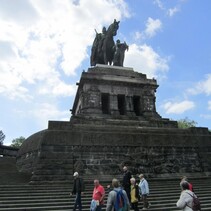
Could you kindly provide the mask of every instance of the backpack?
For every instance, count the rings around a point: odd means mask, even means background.
[[[116,199],[114,205],[114,207],[115,211],[126,211],[127,209],[127,201],[124,194],[123,195],[123,191],[122,189],[118,190],[120,191],[114,190],[116,193]]]
[[[199,200],[194,193],[192,196],[191,194],[187,193],[188,194],[193,198],[192,207],[189,208],[192,208],[193,211],[201,211],[200,201]]]

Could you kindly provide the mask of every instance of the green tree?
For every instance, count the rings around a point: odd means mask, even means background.
[[[12,142],[11,146],[14,147],[20,147],[23,143],[25,141],[25,137],[21,136],[20,137],[12,140]]]
[[[0,145],[3,145],[3,142],[6,136],[5,135],[1,129],[0,132]]]
[[[177,121],[178,123],[178,127],[183,129],[193,127],[197,127],[195,126],[199,123],[195,122],[197,121],[191,120],[187,117],[183,118],[185,119],[181,119]]]

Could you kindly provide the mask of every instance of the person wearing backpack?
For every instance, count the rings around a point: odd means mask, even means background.
[[[136,183],[136,182],[135,178],[131,178],[130,180],[131,184],[131,193],[130,191],[131,197],[131,208],[135,211],[139,211],[138,204],[139,199],[140,201],[139,191],[139,187]]]
[[[76,195],[75,201],[73,209],[73,211],[75,211],[78,206],[79,210],[80,211],[82,211],[81,194],[82,196],[84,193],[84,183],[82,178],[80,178],[78,172],[75,172],[73,176],[74,178],[73,189],[71,194],[69,195],[73,196],[71,195]]]
[[[130,209],[130,204],[128,199],[127,194],[120,186],[120,184],[118,180],[117,179],[113,179],[112,182],[113,190],[109,192],[107,202],[106,211],[129,211]]]
[[[200,204],[200,203],[197,197],[193,192],[189,190],[189,183],[185,181],[184,181],[179,185],[181,185],[182,191],[180,197],[181,198],[177,201],[176,206],[184,211],[201,211]]]

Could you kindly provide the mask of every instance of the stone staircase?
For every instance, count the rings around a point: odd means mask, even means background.
[[[72,210],[73,205],[74,201],[74,197],[69,196],[72,188],[72,184],[64,185],[65,184],[39,185],[15,184],[13,185],[0,185],[0,211],[24,211],[43,210],[41,211],[50,210]],[[156,179],[152,180],[149,180],[150,189],[150,193],[149,200],[151,203],[150,211],[174,211],[178,210],[175,205],[179,197],[180,193],[179,180],[173,180]],[[191,181],[193,184],[195,192],[200,199],[202,206],[203,211],[207,210],[211,211],[211,177],[207,178],[193,179]],[[87,211],[89,210],[93,187],[93,181],[86,181],[86,191],[82,198],[83,210]],[[105,181],[101,183],[106,187],[110,182],[105,182]],[[106,198],[107,200],[108,189],[106,192]],[[141,201],[138,208],[142,207]],[[102,209],[105,210],[105,207]]]

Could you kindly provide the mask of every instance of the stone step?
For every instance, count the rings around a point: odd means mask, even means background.
[[[34,195],[40,195],[38,194],[49,195],[61,194],[63,195],[68,194],[73,190],[71,189],[53,189],[47,190],[43,189],[37,190],[38,189],[30,190],[31,189],[25,190],[20,189],[18,190],[4,190],[0,191],[0,197],[2,196],[14,194],[23,195],[27,194]],[[150,194],[151,196],[159,194],[160,195],[171,194],[180,193],[180,188],[178,187],[179,188],[162,190],[154,189],[150,189]],[[211,191],[211,185],[210,187],[200,188],[196,188],[195,191],[197,193],[210,193]],[[85,191],[86,195],[91,195],[93,191],[91,189],[87,191]],[[108,190],[105,191],[108,192]]]
[[[49,199],[41,198],[35,198],[33,199],[24,197],[24,198],[16,200],[1,200],[0,203],[0,207],[2,207],[8,204],[16,204],[16,205],[24,203],[25,205],[31,203],[37,203],[48,202],[46,203],[52,202],[56,202],[60,203],[61,202],[65,202],[73,205],[74,201],[71,197],[66,197],[60,198],[62,197],[54,198],[47,198]],[[153,205],[162,204],[166,204],[167,202],[174,203],[178,200],[179,196],[175,196],[175,197],[162,198],[156,197],[158,198],[153,198],[149,197],[148,199],[153,202]],[[201,203],[205,204],[208,200],[211,200],[211,196],[209,195],[205,196],[200,198]],[[90,198],[82,199],[84,205],[85,204],[90,204],[91,198],[92,197],[88,197]],[[106,204],[106,199],[105,202]]]
[[[28,200],[33,199],[37,200],[42,199],[46,199],[46,200],[54,198],[55,200],[59,198],[60,199],[61,197],[65,199],[69,199],[70,197],[69,193],[67,194],[58,194],[54,195],[50,194],[42,195],[43,194],[36,195],[38,194],[34,195],[26,194],[21,196],[17,196],[11,195],[8,197],[9,196],[4,196],[0,197],[1,203],[4,201],[2,200],[6,201],[19,200],[23,199]],[[178,198],[180,194],[177,191],[177,193],[169,195],[169,194],[164,194],[162,195],[158,194],[153,195],[149,195],[149,199],[156,200],[164,200],[166,199],[166,195],[168,196],[168,199],[173,199]],[[210,192],[205,193],[201,193],[201,192],[198,194],[197,195],[200,199],[206,197],[211,197]],[[90,194],[88,195],[87,193],[87,195],[82,197],[83,200],[90,200],[91,196]],[[75,197],[73,196],[72,196],[73,198]],[[107,193],[106,196],[108,195]]]
[[[68,183],[70,184],[51,185],[30,185],[26,184],[14,185],[0,185],[0,191],[4,189],[8,190],[9,189],[17,189],[17,190],[23,187],[26,189],[65,189],[72,188],[72,183]],[[178,188],[180,180],[177,181],[167,181],[165,182],[165,186],[162,184],[160,184],[164,182],[155,182],[149,181],[150,189],[168,189],[169,187],[172,188]],[[208,180],[204,181],[193,181],[194,189],[200,187],[200,188],[202,187],[211,186],[211,180]],[[85,183],[86,189],[93,189],[93,184],[91,183]],[[106,183],[104,181],[102,184],[105,188],[109,183],[110,185],[110,182]]]
[[[11,207],[7,208],[1,208],[0,211],[31,211],[40,210],[38,211],[53,210],[51,211],[56,210],[70,210],[70,206],[66,205],[62,205],[64,206],[40,206],[35,207],[31,206],[27,207],[27,206],[22,207],[10,208]]]
[[[23,192],[32,191],[36,192],[43,191],[45,192],[50,191],[48,192],[55,191],[70,191],[72,190],[72,186],[68,187],[30,187],[26,186],[22,188],[20,187],[13,188],[5,187],[0,188],[0,193],[11,192]],[[155,187],[150,185],[150,192],[153,193],[157,192],[157,191],[161,192],[170,191],[175,191],[180,190],[179,184],[176,186],[169,187],[165,187],[159,186],[161,187]],[[203,186],[198,186],[194,185],[194,188],[195,192],[202,190],[210,190],[211,188],[211,184],[207,184]],[[91,187],[87,187],[85,188],[86,192],[92,192],[93,188],[93,186]],[[107,189],[104,185],[105,190],[107,190]]]
[[[30,206],[24,205],[24,207],[14,207],[0,208],[1,211],[7,210],[11,211],[20,210],[24,211],[24,210],[28,211],[35,210],[69,210],[73,208],[71,206],[66,204],[67,205],[57,205],[59,204],[52,206],[52,204],[48,206],[40,206],[42,205],[36,206]],[[152,205],[149,210],[156,211],[175,211],[179,209],[176,209],[175,203],[171,203],[173,204],[167,204],[159,205],[159,207],[156,207]],[[211,203],[206,203],[208,204],[203,204],[202,209],[203,207],[203,211],[206,210],[210,210],[211,204]],[[89,206],[84,207],[83,205],[84,208],[83,209],[84,211],[88,211],[90,210]],[[142,207],[140,206],[139,206],[140,208]],[[105,208],[102,209],[105,210]]]
[[[58,206],[58,205],[56,206],[39,206],[35,207],[31,206],[32,207],[28,207],[20,208],[22,207],[16,208],[4,208],[0,209],[2,211],[18,211],[16,210],[23,211],[31,211],[38,210],[42,211],[47,210],[56,210],[58,211],[69,210],[73,209],[69,206],[67,205],[62,205]],[[174,207],[170,206],[169,207],[167,206],[163,207],[153,208],[148,209],[148,211],[178,211],[174,204]],[[205,206],[207,207],[203,207],[203,211],[208,210],[206,211],[210,211],[211,203],[210,203]],[[84,211],[88,211],[90,210],[89,208],[85,208]],[[105,211],[105,207],[101,210]]]
[[[19,194],[21,193],[11,194],[6,193],[0,195],[0,200],[7,200],[8,198],[11,200],[15,200],[23,198],[27,199],[28,197],[31,199],[36,199],[43,198],[43,197],[47,199],[48,198],[54,198],[58,196],[65,198],[69,198],[69,193],[71,192],[60,192],[46,193],[40,192],[36,193],[32,192],[27,192],[29,193],[25,193]],[[153,194],[153,193],[149,195],[149,198],[154,199],[159,199],[161,200],[166,198],[167,195],[169,199],[172,198],[177,198],[180,194],[180,192],[178,191],[176,192],[170,192],[160,193],[158,192]],[[211,192],[211,191],[204,190],[196,193],[199,198],[209,196]],[[92,193],[91,192],[89,193],[85,193],[85,195],[81,198],[84,200],[91,197]],[[107,194],[106,195],[107,197]]]
[[[56,202],[50,201],[51,202],[47,202],[31,203],[25,202],[21,204],[16,204],[16,203],[8,205],[4,205],[0,206],[0,209],[2,209],[10,207],[12,210],[12,208],[25,207],[37,207],[44,206],[42,207],[49,206],[66,206],[73,207],[73,203],[65,201]],[[150,208],[153,209],[163,207],[163,208],[167,207],[171,207],[175,208],[176,201],[168,202],[170,201],[164,202],[157,203],[157,204],[152,201],[151,204]],[[83,209],[89,209],[90,207],[90,200],[89,203],[83,203]],[[203,207],[205,207],[209,206],[210,202],[203,202]],[[142,205],[142,203],[139,203],[139,207],[143,206]]]
[[[73,206],[73,198],[69,198],[60,198],[56,200],[55,199],[47,200],[31,200],[27,201],[26,199],[18,202],[18,204],[16,200],[16,202],[6,201],[9,202],[9,207],[15,207],[15,208],[19,207],[36,206],[45,205],[45,206],[54,204],[61,205],[65,204],[71,206]],[[177,198],[176,196],[172,199],[166,199],[167,196],[166,195],[165,199],[159,200],[158,199],[154,200],[149,197],[149,201],[153,201],[152,208],[155,208],[161,206],[168,206],[168,207],[172,206],[174,207],[177,200],[178,200],[179,196]],[[211,198],[209,194],[208,196],[210,197],[200,197],[200,199],[203,204],[203,206],[207,206],[206,201],[211,201]],[[85,200],[83,199],[84,208],[89,208],[91,197],[89,197],[89,198]],[[3,201],[2,200],[0,206],[0,210],[3,208],[7,208],[8,206],[8,204],[4,205]],[[36,203],[37,201],[37,205]],[[25,203],[22,203],[23,202]]]
[[[0,198],[5,197],[16,196],[23,196],[27,195],[34,196],[38,196],[40,195],[45,196],[50,195],[48,196],[62,195],[69,195],[71,192],[71,190],[49,190],[51,191],[43,190],[31,190],[25,191],[26,190],[21,190],[19,191],[0,191]],[[172,195],[176,195],[180,194],[180,189],[174,189],[176,190],[172,190],[158,191],[160,190],[152,191],[151,189],[150,194],[151,198],[152,197],[157,195],[162,196],[167,194],[168,196]],[[198,195],[211,193],[211,188],[207,189],[203,188],[205,189],[195,189],[195,193]],[[86,191],[84,197],[92,195],[92,192],[94,191]],[[108,193],[108,191],[105,192]]]
[[[29,202],[32,201],[51,201],[52,199],[55,201],[66,200],[71,201],[75,200],[69,197],[69,195],[49,196],[43,196],[41,195],[37,197],[28,195],[28,196],[17,197],[11,198],[13,197],[5,197],[0,199],[0,206],[4,204],[11,203],[20,203],[24,200]],[[159,201],[159,204],[167,199],[170,201],[172,200],[176,200],[179,198],[179,194],[176,194],[172,196],[165,195],[162,197],[158,195],[157,195],[153,197],[149,196],[149,200],[154,201]],[[211,200],[211,198],[210,194],[199,194],[197,195],[201,201]],[[87,202],[91,201],[91,196],[81,199],[85,202]]]

